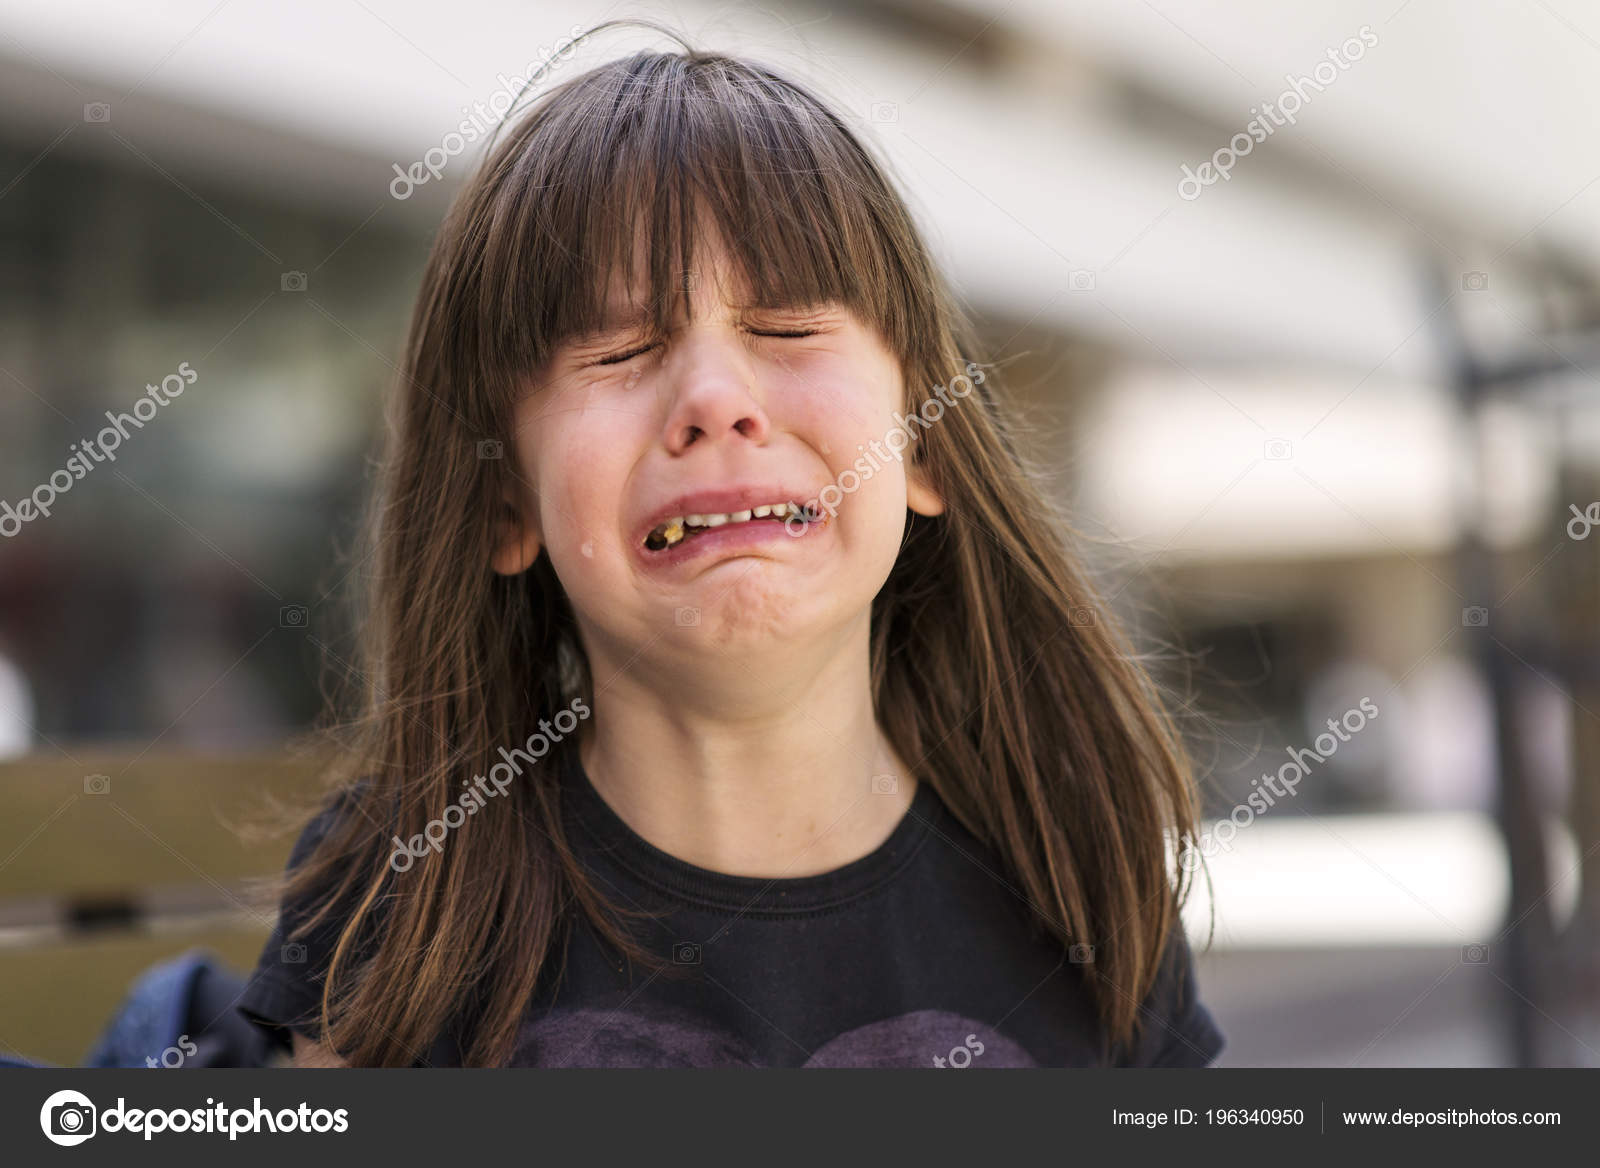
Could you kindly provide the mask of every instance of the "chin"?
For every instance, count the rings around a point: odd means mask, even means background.
[[[689,592],[696,594],[666,615],[680,634],[702,633],[708,643],[723,651],[731,647],[753,649],[813,640],[838,619],[834,611],[840,602],[824,585],[795,582],[780,583],[758,568],[731,580],[716,572]]]

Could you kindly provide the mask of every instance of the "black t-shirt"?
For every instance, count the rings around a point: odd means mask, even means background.
[[[559,769],[568,839],[599,890],[614,904],[663,914],[627,925],[648,949],[672,960],[661,973],[630,966],[601,943],[580,913],[573,924],[560,977],[545,976],[524,1021],[512,1065],[538,1067],[1056,1067],[1101,1065],[1099,1024],[1082,974],[1084,951],[1067,952],[1031,923],[1032,911],[1004,878],[998,859],[959,824],[928,783],[920,783],[911,807],[885,842],[867,856],[825,874],[779,879],[731,876],[690,865],[652,846],[616,815],[591,784],[572,750]],[[1222,1050],[1223,1037],[1197,997],[1189,946],[1179,930],[1168,943],[1160,978],[1142,1007],[1144,1025],[1136,1043],[1113,1052],[1115,1066],[1205,1066]],[[316,1038],[322,974],[339,933],[335,923],[298,944],[285,944],[285,928],[304,918],[288,903],[238,1007],[287,1046],[286,1026]],[[289,865],[301,863],[337,808],[314,819],[298,841]],[[446,1035],[426,1055],[426,1065],[458,1064],[461,1045]]]

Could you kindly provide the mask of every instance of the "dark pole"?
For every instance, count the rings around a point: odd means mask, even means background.
[[[1553,928],[1548,905],[1550,878],[1538,798],[1530,783],[1514,703],[1513,662],[1503,642],[1508,635],[1495,608],[1496,591],[1493,553],[1485,540],[1482,493],[1486,491],[1482,412],[1490,386],[1501,379],[1478,364],[1466,343],[1453,307],[1436,315],[1458,410],[1458,429],[1472,493],[1458,502],[1461,535],[1456,550],[1457,579],[1469,605],[1461,617],[1473,660],[1492,698],[1498,823],[1509,857],[1510,900],[1506,927],[1490,949],[1490,962],[1508,987],[1502,997],[1507,1013],[1514,1066],[1539,1066],[1546,1060],[1542,1024],[1552,1002],[1538,959],[1554,955]],[[1459,286],[1432,264],[1433,299],[1462,294]]]

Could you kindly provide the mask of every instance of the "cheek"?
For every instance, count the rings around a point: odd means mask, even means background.
[[[602,533],[616,530],[618,525],[617,502],[622,496],[622,470],[608,464],[607,459],[614,456],[614,447],[608,448],[606,444],[573,442],[561,445],[551,456],[560,460],[561,469],[549,489],[542,485],[538,506],[552,545],[552,552],[580,550],[591,558],[602,541]]]
[[[820,392],[815,383],[800,404],[812,445],[820,452],[829,470],[830,480],[842,496],[871,499],[875,509],[904,507],[906,471],[889,447],[889,435],[897,429],[896,415],[904,408],[899,379],[892,367],[884,367],[870,380],[840,378]]]
[[[891,458],[863,455],[840,475],[840,487],[848,487],[859,479],[860,483],[853,495],[847,496],[843,505],[857,512],[855,523],[863,536],[889,556],[891,561],[897,553],[904,530],[906,503],[906,488],[903,467]]]
[[[855,447],[881,435],[889,421],[889,413],[885,406],[886,394],[871,387],[857,384],[842,385],[834,384],[822,393],[808,391],[805,409],[815,432],[836,454],[842,450],[850,452],[842,461],[846,466],[855,454]]]
[[[615,527],[617,502],[622,496],[623,479],[626,473],[624,443],[596,411],[551,408],[529,418],[519,429],[519,450],[524,471],[524,497],[535,515],[552,558],[557,560],[581,554],[592,558],[601,546],[600,532]]]
[[[849,448],[881,431],[889,410],[898,406],[898,381],[892,362],[860,345],[845,343],[813,351],[787,355],[770,368],[774,397],[768,404],[769,412],[776,407],[788,421],[838,447],[847,435]]]
[[[829,470],[828,482],[818,499],[826,512],[840,520],[840,533],[848,548],[892,561],[903,535],[907,500],[906,471],[902,462],[895,457],[885,438],[893,427],[892,418],[888,415],[870,415],[851,427],[837,429],[830,438],[831,453],[823,455]]]

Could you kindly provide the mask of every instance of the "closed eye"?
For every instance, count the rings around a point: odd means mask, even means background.
[[[594,364],[603,366],[623,363],[633,358],[644,354],[658,347],[659,341],[636,349],[613,355],[597,360]],[[818,334],[819,329],[802,329],[800,330],[751,330],[753,335],[774,338],[801,338]]]
[[[598,365],[606,365],[619,364],[650,351],[659,346],[659,341],[633,350],[603,358],[594,363]]]

